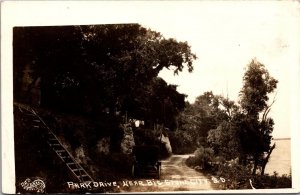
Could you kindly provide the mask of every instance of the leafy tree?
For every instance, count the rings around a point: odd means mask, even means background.
[[[143,27],[137,24],[121,24],[117,25],[102,25],[51,27],[16,27],[14,30],[14,65],[16,98],[23,99],[17,95],[23,82],[19,79],[23,72],[25,65],[30,64],[32,81],[40,78],[41,82],[42,105],[60,108],[66,107],[66,110],[75,110],[79,111],[83,109],[89,112],[100,112],[108,106],[110,113],[113,113],[124,106],[126,101],[135,95],[137,91],[144,89],[144,85],[149,85],[153,84],[153,80],[163,68],[170,68],[174,69],[174,73],[179,73],[185,65],[189,71],[193,70],[192,62],[196,57],[191,51],[189,45],[185,42],[179,42],[173,39],[166,39],[159,33]]]
[[[89,63],[96,67],[100,67],[105,70],[100,71],[96,79],[104,79],[107,99],[112,111],[117,103],[121,105],[126,104],[124,100],[132,99],[136,94],[136,90],[143,94],[140,90],[147,89],[143,86],[155,84],[154,79],[163,68],[174,68],[174,73],[181,72],[185,64],[190,72],[193,69],[192,62],[196,57],[191,51],[186,42],[178,42],[173,39],[166,39],[159,33],[142,27],[136,24],[128,25],[112,25],[90,26],[79,27],[85,38],[82,45],[86,48]]]
[[[243,78],[244,83],[240,95],[241,99],[240,102],[243,112],[238,123],[240,131],[239,132],[241,146],[244,153],[244,162],[246,161],[247,156],[252,156],[254,163],[253,174],[255,174],[259,166],[263,167],[262,174],[264,173],[264,168],[271,153],[275,146],[271,146],[272,132],[274,123],[273,119],[268,117],[268,114],[274,101],[269,105],[268,104],[269,97],[267,96],[271,93],[276,89],[278,81],[272,77],[270,75],[263,64],[254,59],[248,66]]]
[[[209,131],[207,139],[208,143],[214,150],[217,155],[221,155],[227,159],[239,158],[241,163],[245,165],[253,163],[254,164],[252,173],[255,174],[257,169],[261,169],[261,174],[264,174],[264,170],[272,151],[275,147],[275,145],[271,145],[272,134],[274,122],[273,119],[268,117],[271,107],[275,100],[268,104],[269,97],[267,96],[275,90],[278,81],[271,77],[263,65],[255,60],[253,60],[248,66],[243,78],[244,80],[244,84],[240,94],[240,105],[236,105],[234,102],[222,97],[219,97],[221,108],[225,112],[229,119],[224,118],[223,122],[219,123],[218,127]]]
[[[225,158],[226,160],[230,160],[235,159],[239,157],[239,153],[240,145],[239,141],[237,138],[237,134],[238,130],[236,126],[230,121],[224,121],[215,129],[213,129],[208,132],[207,141],[212,148],[213,148],[216,155]]]
[[[202,95],[197,97],[194,104],[188,104],[184,112],[180,115],[179,122],[180,130],[187,131],[191,134],[194,139],[194,143],[197,143],[198,146],[203,144],[205,147],[207,141],[206,138],[210,130],[215,129],[224,121],[228,121],[232,110],[232,109],[228,107],[232,106],[233,107],[232,103],[227,100],[221,96],[214,95],[212,92],[206,92]]]
[[[128,96],[121,110],[128,112],[128,116],[134,118],[144,120],[146,121],[146,127],[150,128],[154,128],[154,124],[162,124],[171,130],[175,130],[178,126],[177,121],[177,117],[182,110],[184,109],[185,105],[185,95],[177,92],[176,89],[177,86],[173,85],[168,85],[162,78],[156,77],[152,81],[149,85],[144,85],[140,90],[136,90],[132,97]]]
[[[247,167],[252,166],[252,175],[256,174],[257,170],[261,169],[261,175],[264,175],[264,171],[272,152],[276,144],[271,145],[273,127],[274,123],[273,119],[268,116],[272,106],[275,102],[275,98],[269,103],[269,95],[275,91],[278,81],[271,77],[265,66],[256,60],[252,60],[248,66],[243,78],[243,87],[240,92],[240,99],[239,104],[221,96],[212,95],[212,92],[207,92],[197,98],[196,102],[185,109],[180,119],[180,123],[182,128],[195,135],[203,135],[207,134],[206,140],[208,144],[213,150],[215,155],[225,158],[226,160],[239,159],[239,163]],[[196,159],[192,158],[190,162]]]
[[[240,111],[238,105],[236,105],[234,101],[229,100],[229,99],[222,96],[215,96],[218,103],[218,112],[222,114],[223,117],[220,119],[217,128],[212,129],[208,132],[207,141],[214,150],[216,155],[221,156],[228,160],[230,160],[239,157],[239,150],[240,144],[237,138],[237,131],[238,133],[237,127],[235,123],[235,119]]]
[[[269,72],[266,70],[264,65],[254,59],[248,66],[243,78],[244,84],[240,94],[241,99],[240,103],[245,112],[248,116],[255,117],[259,117],[258,114],[262,112],[270,107],[267,104],[269,99],[268,95],[276,89],[278,81],[270,76]]]
[[[164,68],[173,69],[176,75],[186,66],[190,72],[194,69],[192,63],[196,56],[192,52],[187,42],[179,42],[174,39],[166,39],[159,33],[145,28],[138,24],[118,24],[114,25],[60,26],[44,27],[14,27],[14,97],[16,101],[34,103],[26,97],[32,94],[33,86],[39,85],[41,97],[41,106],[65,112],[88,115],[100,121],[106,119],[114,124],[120,123],[119,117],[115,114],[128,112],[128,116],[134,116],[138,118],[149,118],[153,121],[164,122],[171,130],[176,128],[176,118],[179,112],[184,106],[184,95],[176,92],[176,86],[168,85],[161,79],[157,78],[159,72]],[[111,131],[116,141],[120,139],[118,125],[115,125]],[[27,77],[23,80],[25,67],[29,69]],[[104,116],[107,112],[110,116]]]

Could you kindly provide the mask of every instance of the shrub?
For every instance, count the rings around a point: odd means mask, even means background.
[[[186,132],[184,131],[179,131],[171,132],[172,131],[168,132],[169,137],[172,147],[173,153],[176,154],[187,154],[192,153],[196,150],[196,146],[194,140],[193,142],[193,137]]]
[[[258,189],[265,188],[263,189],[280,188],[291,188],[292,186],[291,179],[291,175],[286,175],[278,176],[278,175],[275,171],[274,174],[270,176],[271,175],[266,175],[260,176],[262,175],[256,175],[253,180],[253,185]]]
[[[226,182],[220,185],[219,187],[222,189],[249,189],[251,188],[250,184],[249,179],[251,179],[251,172],[247,167],[237,164],[232,165],[224,164],[219,164],[219,165],[215,171],[214,173],[216,176],[225,178]]]
[[[207,148],[201,147],[197,149],[194,154],[196,155],[193,157],[189,157],[186,162],[188,166],[198,166],[202,169],[207,170],[212,167],[211,165],[214,160],[214,152],[212,148]]]
[[[222,189],[251,189],[253,185],[254,189],[264,189],[285,188],[291,188],[291,175],[286,175],[278,176],[275,172],[274,175],[252,175],[251,173],[251,169],[248,168],[244,166],[237,164],[232,165],[224,164],[220,164],[214,172],[211,172],[218,177],[220,177],[225,178],[226,182],[225,183],[221,183],[218,187]],[[250,181],[252,182],[252,186],[250,185]]]

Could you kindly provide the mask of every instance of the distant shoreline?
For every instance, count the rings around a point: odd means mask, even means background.
[[[290,140],[292,138],[275,138],[272,140]]]

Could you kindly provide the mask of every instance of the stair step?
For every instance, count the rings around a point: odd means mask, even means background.
[[[40,126],[34,125],[34,128],[40,128]]]
[[[64,149],[62,150],[54,150],[57,152],[62,153],[67,151]]]
[[[80,177],[77,177],[84,182],[88,181],[92,181],[91,177],[87,175],[82,175],[80,179]]]
[[[77,165],[75,163],[69,162],[71,163],[66,163],[68,167],[69,166],[72,170],[73,168],[71,167],[77,168]]]
[[[26,115],[31,116],[35,116],[35,115],[31,113],[27,113]]]
[[[23,109],[19,107],[18,108],[21,113],[23,113]]]
[[[50,146],[62,146],[59,144],[55,144],[49,143]]]
[[[78,169],[78,165],[74,163],[66,163],[69,168],[73,170],[74,169]]]
[[[53,141],[48,140],[47,143],[50,145],[57,145],[61,146],[61,144],[57,141],[53,140]]]
[[[46,133],[50,136],[54,137],[55,138],[54,134],[50,132]]]
[[[66,159],[70,158],[69,159],[71,158],[68,156],[61,156],[61,158]]]
[[[72,169],[73,172],[82,171],[84,170],[81,168],[78,169]]]

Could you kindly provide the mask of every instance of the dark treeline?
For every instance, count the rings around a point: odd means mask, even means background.
[[[133,145],[154,144],[165,146],[159,139],[157,127],[164,127],[174,131],[178,126],[178,117],[180,112],[184,110],[186,94],[177,93],[177,86],[168,84],[158,76],[159,72],[166,68],[178,75],[185,67],[191,72],[196,55],[192,53],[190,47],[187,42],[180,42],[174,39],[166,39],[159,33],[136,24],[115,24],[111,25],[61,26],[26,27],[14,27],[13,32],[13,67],[14,101],[34,107],[52,130],[68,148],[69,152],[82,164],[95,180],[113,180],[131,177],[131,169],[133,158],[131,153]],[[60,181],[51,179],[62,173],[57,167],[63,167],[51,150],[43,145],[42,130],[37,132],[32,130],[33,124],[17,109],[14,109],[15,137],[16,171],[16,179],[21,180],[29,175],[38,175],[48,180],[48,186],[59,186],[48,190],[50,192],[58,192],[57,189],[66,190]],[[129,119],[145,121],[143,127],[137,128],[132,124],[128,124]],[[162,148],[159,155],[170,155],[170,153]],[[28,153],[32,154],[33,158],[27,159]],[[37,153],[42,146],[44,153]]]
[[[137,24],[120,24],[116,25],[61,26],[43,27],[15,27],[13,40],[14,56],[14,100],[31,104],[40,104],[40,106],[71,113],[77,113],[95,117],[100,116],[105,112],[112,116],[117,114],[146,121],[147,125],[151,126],[155,123],[165,123],[166,128],[176,129],[176,116],[185,108],[185,95],[177,92],[175,85],[168,85],[163,79],[158,77],[158,73],[164,68],[172,69],[176,75],[186,66],[189,71],[193,70],[192,62],[197,57],[191,52],[190,47],[186,42],[179,42],[174,39],[166,39],[159,33],[143,27]]]

